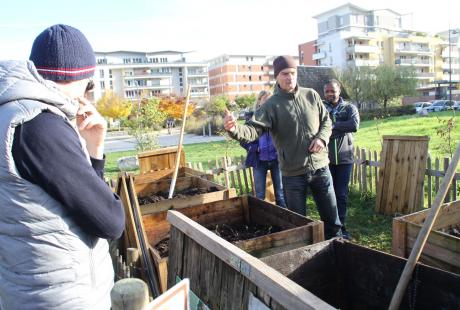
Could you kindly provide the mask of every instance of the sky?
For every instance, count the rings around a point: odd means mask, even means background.
[[[313,16],[338,7],[349,2],[367,10],[388,8],[404,15],[407,24],[414,30],[434,33],[460,27],[460,0],[421,1],[405,0],[357,0],[353,1],[327,0],[312,1],[306,0],[133,0],[124,1],[92,0],[57,1],[53,0],[14,0],[2,1],[0,13],[0,60],[9,59],[27,59],[29,55],[34,38],[47,27],[59,23],[68,24],[79,29],[87,36],[95,51],[133,50],[146,52],[166,50],[183,51],[192,51],[204,59],[212,58],[224,53],[231,54],[250,54],[273,55],[288,54],[297,55],[297,45],[317,38],[317,24]]]

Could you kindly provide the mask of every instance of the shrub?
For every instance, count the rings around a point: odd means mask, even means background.
[[[415,113],[415,107],[412,105],[405,105],[403,106],[396,106],[388,107],[387,109],[383,109],[381,108],[372,110],[360,111],[360,118],[362,121],[367,120],[372,120],[376,118],[386,118],[395,116],[410,115]]]

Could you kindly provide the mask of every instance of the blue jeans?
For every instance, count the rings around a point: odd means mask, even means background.
[[[331,174],[327,166],[314,171],[309,172],[296,176],[282,176],[286,203],[288,209],[301,215],[306,217],[306,200],[309,187],[317,207],[321,219],[324,223],[325,237],[329,239],[334,237],[341,236],[341,225],[338,214],[336,201]]]
[[[330,163],[329,168],[332,176],[334,189],[336,197],[337,202],[337,206],[339,218],[344,228],[345,224],[347,210],[347,206],[349,187],[349,183],[353,164],[347,164],[331,165]]]
[[[286,205],[283,193],[283,188],[281,178],[281,174],[277,160],[270,161],[259,161],[258,166],[253,168],[254,183],[255,187],[256,197],[260,199],[265,199],[266,187],[266,183],[267,171],[270,171],[273,184],[276,203],[277,205],[282,207],[286,207]]]

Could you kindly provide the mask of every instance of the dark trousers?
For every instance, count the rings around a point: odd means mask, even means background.
[[[329,167],[332,176],[334,189],[336,197],[337,202],[337,206],[339,218],[344,228],[345,226],[346,217],[347,211],[347,205],[349,189],[349,183],[353,164],[344,164],[334,165],[330,164]]]
[[[332,177],[327,166],[314,171],[296,176],[282,176],[286,204],[288,209],[306,217],[306,200],[309,187],[321,218],[324,223],[325,237],[329,239],[334,237],[341,236],[341,225],[338,214],[335,195],[333,186]]]
[[[277,160],[270,161],[259,161],[257,167],[253,168],[254,183],[255,187],[256,197],[260,199],[265,199],[266,187],[266,183],[267,171],[270,171],[274,189],[275,199],[277,205],[282,207],[286,207],[285,199],[284,199],[282,182],[281,178],[281,174]]]

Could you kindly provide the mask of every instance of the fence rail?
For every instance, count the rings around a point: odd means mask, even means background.
[[[212,161],[187,163],[188,167],[205,172],[212,175],[214,181],[237,189],[238,194],[243,194],[254,193],[253,182],[252,168],[247,168],[244,163],[245,157],[241,156],[239,157],[227,158],[226,163],[224,159]],[[357,147],[355,149],[355,160],[352,172],[351,180],[351,184],[357,187],[360,192],[365,192],[376,193],[379,175],[380,157],[377,151],[372,151]],[[430,207],[438,190],[450,162],[450,158],[434,158],[428,157],[424,180],[422,204]],[[447,195],[444,202],[456,201],[460,195],[460,173],[457,172],[454,177]]]

